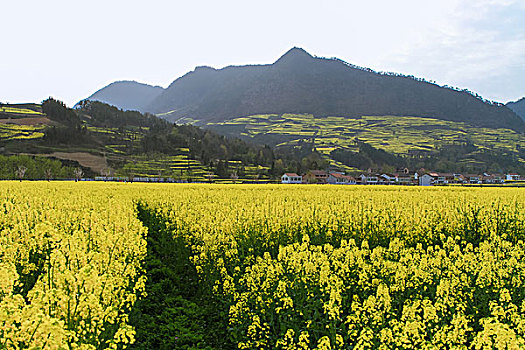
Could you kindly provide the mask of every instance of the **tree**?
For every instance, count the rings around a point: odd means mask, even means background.
[[[46,168],[44,172],[46,180],[49,182],[52,178],[52,172],[51,168]]]
[[[28,169],[24,166],[18,166],[15,172],[16,176],[19,178],[20,182],[21,182],[24,177],[27,170]]]
[[[231,175],[232,182],[235,184],[239,177],[237,172],[236,170],[232,172]]]
[[[186,168],[186,181],[190,183],[192,182],[192,177],[193,173],[191,167],[187,167],[189,168]]]
[[[82,169],[80,168],[76,168],[74,171],[75,178],[75,182],[79,181],[83,176],[84,174]]]
[[[100,172],[101,176],[102,176],[106,178],[110,175],[110,171],[109,168],[103,168]]]

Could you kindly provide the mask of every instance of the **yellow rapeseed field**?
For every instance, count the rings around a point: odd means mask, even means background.
[[[153,184],[2,182],[0,190],[0,348],[15,349],[27,348],[76,349],[124,348],[135,340],[135,331],[127,318],[137,298],[144,298],[147,273],[144,268],[148,230],[139,218],[149,217],[148,223],[159,222],[175,238],[182,240],[191,253],[189,259],[198,274],[200,284],[229,309],[224,326],[236,348],[246,349],[517,349],[525,347],[525,246],[525,190],[505,188],[435,188],[379,186]]]

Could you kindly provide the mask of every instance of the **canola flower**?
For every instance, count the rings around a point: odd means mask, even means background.
[[[525,264],[523,260],[525,225],[525,194],[517,189],[492,189],[329,186],[290,187],[284,186],[188,186],[177,195],[148,202],[150,209],[169,226],[175,236],[184,238],[193,251],[192,259],[204,283],[230,305],[229,320],[230,333],[239,349],[433,349],[452,348],[475,349],[517,349],[525,347],[525,293]]]
[[[71,349],[123,348],[134,342],[134,330],[128,322],[128,315],[136,300],[144,296],[145,274],[142,265],[146,252],[146,229],[137,217],[137,204],[141,206],[165,226],[191,250],[191,261],[199,275],[201,285],[230,308],[226,326],[234,343],[240,349],[517,349],[525,347],[525,265],[524,261],[525,213],[525,193],[520,189],[496,188],[450,188],[327,186],[58,183],[24,183],[4,182],[0,187],[0,348],[14,349],[29,348]]]
[[[14,182],[0,184],[0,348],[15,349],[29,348],[72,349],[114,348],[133,342],[134,332],[127,322],[127,312],[143,290],[145,279],[140,267],[146,251],[144,236],[145,229],[137,218],[131,197],[115,188],[105,186],[92,188],[86,184],[34,183],[19,183]]]

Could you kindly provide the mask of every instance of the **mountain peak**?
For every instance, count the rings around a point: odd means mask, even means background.
[[[216,71],[216,69],[212,67],[203,65],[201,66],[199,66],[195,67],[195,71]]]
[[[313,56],[303,49],[298,47],[294,47],[289,50],[274,63],[283,62],[293,61],[304,60],[309,60],[313,59]]]
[[[145,108],[152,100],[160,95],[165,90],[161,87],[157,86],[153,86],[146,84],[128,80],[120,80],[112,83],[100,89],[86,99],[110,104],[115,106],[124,110],[137,110],[142,112],[146,112]]]
[[[514,102],[510,102],[505,105],[511,109],[511,110],[519,116],[525,121],[525,97],[522,98]]]

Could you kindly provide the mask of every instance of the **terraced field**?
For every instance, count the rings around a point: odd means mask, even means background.
[[[190,157],[189,149],[180,147],[178,155],[170,156],[159,154],[156,156],[147,155],[149,156],[141,155],[132,157],[124,167],[117,172],[119,176],[150,177],[155,177],[172,178],[178,181],[203,182],[213,181],[218,182],[231,183],[232,180],[246,182],[262,180],[258,175],[268,169],[261,166],[249,166],[243,167],[241,161],[228,161],[227,167],[230,169],[238,169],[238,178],[218,180],[216,176],[209,167]]]
[[[464,123],[453,122],[435,119],[409,116],[366,116],[355,118],[342,117],[338,116],[318,117],[308,114],[286,114],[280,115],[270,114],[237,118],[218,123],[211,123],[207,126],[222,133],[242,136],[279,146],[288,145],[294,145],[304,142],[314,143],[318,151],[327,154],[337,148],[356,149],[356,141],[363,141],[377,148],[396,154],[407,154],[414,151],[430,151],[447,144],[470,142],[481,149],[500,149],[509,152],[515,152],[517,147],[525,147],[525,136],[508,129],[477,128]]]
[[[21,104],[19,105],[0,105],[0,141],[23,140],[29,140],[42,138],[44,135],[43,131],[46,125],[50,122],[43,112],[40,106],[35,104]]]
[[[36,104],[23,104],[5,105],[1,104],[0,107],[0,118],[14,118],[18,117],[22,118],[33,117],[46,117],[42,110],[41,106]]]
[[[188,149],[181,149],[179,155],[172,156],[158,155],[154,157],[142,155],[134,156],[123,168],[118,171],[117,175],[125,176],[144,177],[169,177],[181,180],[197,180],[204,181],[205,177],[208,172],[200,162],[189,158]]]
[[[0,123],[0,141],[23,140],[27,140],[43,138],[44,134],[45,125],[42,124],[38,125],[21,125],[9,123]]]

